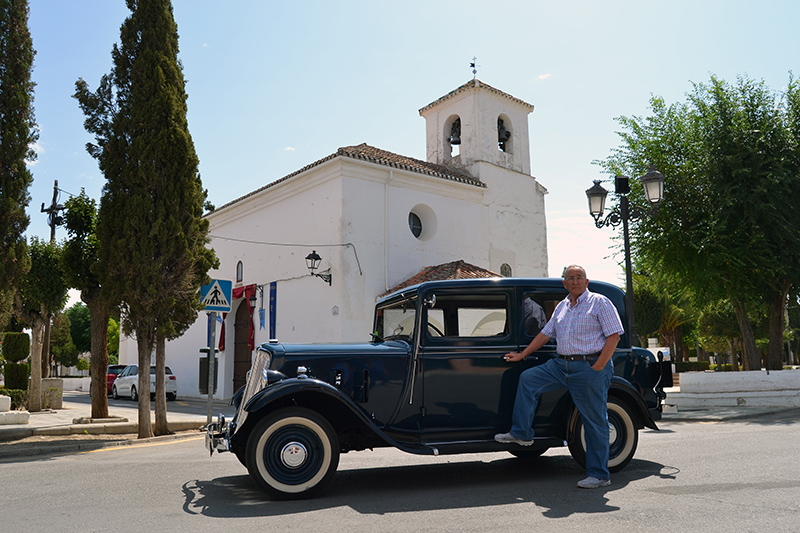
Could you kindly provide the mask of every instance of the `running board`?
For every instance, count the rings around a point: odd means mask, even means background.
[[[524,446],[514,443],[502,443],[492,440],[472,440],[437,442],[425,442],[421,445],[438,451],[435,455],[443,454],[441,455],[468,453],[507,451],[542,450],[556,447],[565,447],[569,444],[564,440],[552,437],[533,437],[533,443],[529,446]]]

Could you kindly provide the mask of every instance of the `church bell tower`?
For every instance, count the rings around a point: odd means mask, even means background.
[[[530,154],[528,124],[528,115],[533,111],[534,106],[482,82],[477,79],[473,79],[418,111],[426,119],[427,162],[464,168],[480,180],[481,162],[524,174],[530,175]]]

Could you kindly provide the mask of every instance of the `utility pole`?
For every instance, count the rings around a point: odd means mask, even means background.
[[[64,205],[58,203],[58,181],[55,179],[52,203],[47,209],[42,202],[41,212],[48,213],[48,224],[51,228],[50,239],[51,244],[55,242],[55,233],[57,225],[63,225],[64,221],[59,212],[65,209]],[[43,337],[42,352],[42,367],[43,377],[50,377],[50,362],[49,345],[52,316],[47,316]]]

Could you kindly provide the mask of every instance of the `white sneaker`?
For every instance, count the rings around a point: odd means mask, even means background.
[[[594,489],[611,485],[611,480],[601,480],[597,478],[590,476],[578,482],[577,485],[579,488],[588,489]]]
[[[525,440],[519,439],[515,437],[510,433],[495,434],[494,440],[501,443],[514,443],[518,444],[522,446],[531,446],[534,441],[532,440]]]

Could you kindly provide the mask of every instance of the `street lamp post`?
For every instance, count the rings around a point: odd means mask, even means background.
[[[647,198],[653,207],[649,210],[630,203],[628,197],[630,190],[628,177],[619,175],[615,176],[615,193],[620,196],[620,202],[618,207],[610,211],[606,217],[602,218],[604,213],[605,201],[608,191],[601,186],[599,180],[594,180],[593,186],[586,191],[590,213],[594,219],[597,229],[606,226],[617,227],[622,223],[625,259],[626,281],[626,304],[628,319],[628,331],[632,346],[638,344],[638,337],[636,328],[634,302],[629,230],[629,221],[635,222],[652,215],[663,197],[664,175],[651,168],[645,175],[640,178]]]

